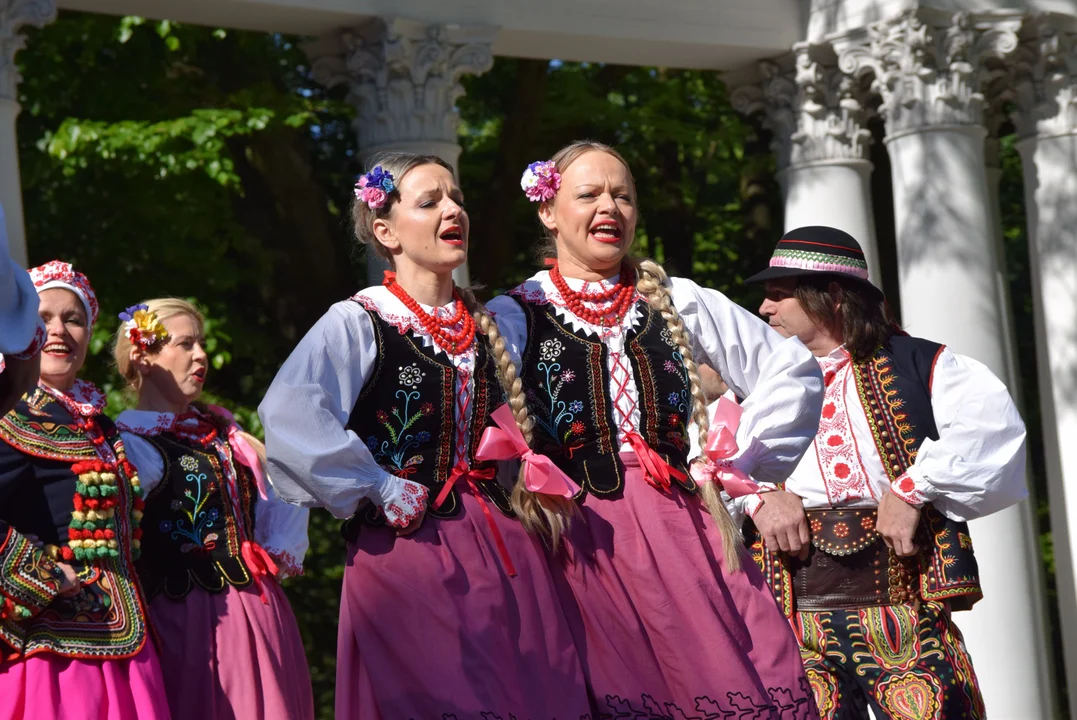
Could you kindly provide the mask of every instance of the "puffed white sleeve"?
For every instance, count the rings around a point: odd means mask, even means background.
[[[380,506],[399,492],[403,481],[378,466],[364,441],[346,426],[359,394],[375,370],[377,347],[372,320],[362,307],[351,301],[336,303],[306,334],[281,368],[259,407],[259,415],[264,428],[269,477],[278,497],[288,503],[308,507],[323,507],[339,518],[351,517],[361,500],[369,499]]]
[[[501,295],[490,300],[485,306],[494,318],[510,353],[518,367],[527,341],[527,324],[525,312],[518,302],[508,295]]]
[[[800,340],[783,338],[760,319],[715,290],[705,289],[686,279],[672,278],[672,299],[691,337],[696,361],[708,364],[719,373],[736,395],[743,397],[743,412],[737,434],[739,452],[732,462],[760,483],[780,483],[793,471],[816,435],[823,399],[823,382],[818,363]]]
[[[144,498],[161,483],[165,468],[164,459],[160,452],[147,440],[141,436],[127,431],[121,431],[120,435],[127,458],[136,469]]]
[[[303,574],[303,562],[309,546],[308,529],[309,509],[282,502],[271,485],[266,490],[266,499],[259,497],[255,507],[255,539],[275,560],[279,569],[278,577],[283,578],[297,576]]]
[[[1026,442],[1025,426],[1005,386],[986,366],[975,360],[943,349],[934,368],[931,387],[932,408],[939,438],[923,440],[912,467],[892,484],[893,491],[911,504],[930,502],[941,512],[956,521],[969,520],[1000,511],[1024,499],[1028,494],[1025,480]]]

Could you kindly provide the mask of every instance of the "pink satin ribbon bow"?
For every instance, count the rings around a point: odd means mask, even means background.
[[[233,414],[225,408],[211,404],[209,408],[215,413],[229,421],[228,440],[236,459],[252,471],[260,498],[264,500],[268,499],[266,480],[262,464],[257,453],[247,440],[239,434],[241,429],[235,422]]]
[[[480,441],[475,457],[480,461],[521,459],[524,467],[524,483],[527,490],[544,494],[571,498],[580,491],[579,486],[575,483],[549,458],[533,451],[526,442],[516,423],[511,407],[507,404],[503,404],[490,414],[496,426],[486,428]]]
[[[263,577],[269,576],[275,579],[279,572],[279,568],[269,553],[256,543],[249,541],[244,541],[241,545],[241,555],[258,586],[260,597],[264,605],[269,603],[263,587]]]
[[[694,463],[690,471],[693,478],[699,483],[716,482],[733,498],[758,492],[759,486],[742,470],[734,466],[729,460],[740,450],[735,437],[744,408],[723,396],[718,401],[711,423],[706,444],[703,449],[703,459]]]

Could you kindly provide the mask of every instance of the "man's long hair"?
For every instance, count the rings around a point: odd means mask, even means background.
[[[836,276],[801,277],[794,292],[795,296],[808,316],[815,322],[826,326],[836,337],[840,337],[855,362],[862,362],[872,358],[880,346],[887,346],[892,335],[901,333],[900,329],[888,316],[885,303],[858,284]],[[840,286],[840,298],[831,293],[832,285]]]

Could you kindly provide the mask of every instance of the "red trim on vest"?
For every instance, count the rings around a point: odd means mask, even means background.
[[[933,393],[933,384],[935,368],[936,368],[938,360],[942,353],[946,348],[945,344],[940,346],[933,359],[931,365],[931,371],[929,375],[929,382],[928,387],[929,393]]]

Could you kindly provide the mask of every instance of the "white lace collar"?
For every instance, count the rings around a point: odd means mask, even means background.
[[[198,426],[198,421],[194,418],[169,412],[160,412],[132,409],[128,409],[120,413],[116,420],[116,426],[123,431],[145,436],[153,436],[172,431],[178,426],[190,425],[192,429]],[[188,413],[201,414],[192,406],[188,406]]]
[[[434,349],[435,354],[439,353],[449,359],[457,366],[469,363],[474,356],[474,343],[468,351],[457,356],[450,356],[444,349],[437,345],[423,327],[418,317],[384,286],[379,285],[364,289],[354,295],[352,300],[376,314],[403,334],[410,332],[422,342],[424,347]],[[441,317],[451,317],[456,309],[454,300],[448,304],[437,308],[419,303],[419,305],[425,312]],[[458,331],[463,323],[462,319],[453,329]],[[481,335],[481,331],[476,327],[477,336]]]

